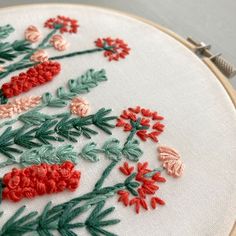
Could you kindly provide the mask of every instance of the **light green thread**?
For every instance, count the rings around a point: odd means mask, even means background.
[[[51,116],[45,116],[40,113],[40,119],[32,119],[28,116],[26,121],[24,115],[23,117],[27,124],[19,128],[14,130],[10,127],[6,128],[4,132],[0,136],[0,153],[13,160],[15,160],[13,153],[21,153],[22,150],[11,146],[17,145],[29,149],[42,146],[44,144],[49,144],[53,141],[57,141],[62,142],[66,139],[72,142],[77,142],[77,140],[81,135],[87,138],[91,138],[91,135],[97,134],[97,131],[93,130],[90,126],[94,126],[102,130],[107,134],[111,134],[110,129],[115,127],[115,124],[108,123],[116,118],[116,116],[109,116],[111,109],[100,108],[95,114],[85,117],[73,117],[69,114],[64,114],[58,119]],[[33,127],[38,124],[42,121],[44,122],[39,126]],[[44,120],[48,118],[48,120]]]
[[[8,24],[4,26],[0,26],[0,40],[7,38],[11,33],[15,31],[13,27],[10,25]]]

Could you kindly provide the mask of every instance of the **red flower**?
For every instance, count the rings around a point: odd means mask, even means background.
[[[130,202],[129,204],[131,205],[135,205],[135,208],[137,215],[140,211],[140,206],[141,206],[146,210],[148,210],[148,207],[146,201],[143,199],[138,197],[134,197]]]
[[[68,161],[61,164],[56,164],[50,165],[45,163],[40,165],[35,165],[22,169],[18,169],[14,168],[11,172],[4,175],[2,182],[4,187],[2,195],[3,199],[8,199],[14,201],[19,201],[23,198],[33,198],[38,195],[43,195],[47,193],[52,193],[64,191],[66,188],[71,191],[73,191],[79,186],[80,176],[80,172],[74,170],[74,164]]]
[[[118,198],[118,202],[124,202],[122,203],[126,206],[128,206],[129,202],[129,192],[121,190],[120,189],[117,193],[121,196]]]
[[[100,48],[102,48],[105,50],[104,55],[106,58],[107,56],[109,61],[115,60],[116,61],[118,61],[120,59],[124,59],[129,53],[130,49],[126,43],[123,40],[119,39],[113,39],[109,37],[105,38],[99,38],[95,41],[95,45]]]
[[[123,112],[117,120],[117,122],[116,126],[119,127],[123,127],[124,132],[125,131],[134,131],[139,138],[143,141],[147,141],[149,139],[153,140],[154,142],[158,142],[158,138],[157,138],[164,130],[164,125],[160,123],[160,120],[164,119],[163,117],[159,116],[157,112],[154,112],[149,109],[142,108],[139,106],[135,106],[137,107],[125,109]],[[152,121],[154,121],[158,120],[159,121],[155,123]]]
[[[157,204],[161,205],[165,205],[165,202],[161,199],[157,197],[152,197],[151,200],[151,205],[153,209],[156,209]]]
[[[70,17],[61,16],[59,15],[55,18],[51,18],[47,20],[44,24],[44,28],[45,27],[52,29],[56,28],[61,30],[59,31],[62,33],[66,32],[73,33],[77,33],[78,28],[79,26],[77,20],[69,18]]]
[[[129,199],[130,193],[129,194],[129,189],[128,187],[126,192],[126,190],[121,190],[117,192],[119,196],[118,201],[123,203],[126,206],[130,205],[130,206],[134,205],[135,206],[135,210],[137,214],[139,213],[141,208],[148,210],[148,206],[146,200],[147,196],[151,194],[151,205],[154,210],[157,204],[164,205],[164,201],[157,197],[154,196],[159,188],[160,187],[156,184],[159,182],[166,182],[165,178],[161,177],[160,172],[155,173],[150,175],[150,171],[151,173],[153,171],[148,168],[148,164],[149,163],[146,162],[142,163],[138,163],[137,166],[137,172],[135,178],[135,179],[139,184],[137,191],[134,188],[131,193],[132,195],[135,190],[138,196],[136,196],[131,199]],[[119,169],[123,174],[128,176],[132,173],[134,168],[133,166],[129,166],[127,162],[125,162]]]
[[[128,162],[124,162],[123,168],[122,166],[120,167],[119,168],[119,169],[123,174],[128,176],[133,172],[134,168],[135,167],[129,167]]]
[[[25,72],[21,72],[18,76],[14,76],[11,78],[11,82],[3,84],[1,88],[3,95],[7,98],[8,98],[19,95],[23,92],[27,92],[28,91],[32,88],[36,86],[38,86],[49,81],[60,72],[61,68],[59,63],[57,62],[48,61],[37,65],[29,69]]]

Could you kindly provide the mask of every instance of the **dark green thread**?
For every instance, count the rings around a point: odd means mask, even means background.
[[[112,186],[100,188],[106,178],[101,177],[96,184],[97,188],[92,191],[81,196],[55,206],[54,207],[50,201],[44,208],[44,209],[40,215],[35,210],[25,215],[23,215],[26,206],[23,206],[16,211],[6,222],[2,227],[0,231],[0,236],[13,236],[17,235],[20,236],[30,232],[32,233],[36,232],[40,235],[46,236],[47,235],[55,235],[52,233],[56,231],[63,236],[67,236],[76,235],[73,229],[85,227],[91,235],[107,235],[105,236],[116,235],[108,231],[103,227],[114,225],[121,221],[118,219],[107,219],[107,216],[113,212],[115,208],[111,207],[104,210],[105,201],[112,196],[118,191],[130,187],[134,188],[138,186],[136,182],[132,182],[134,175],[127,178],[124,183],[119,183]],[[103,172],[102,176],[108,177],[111,171],[114,167],[116,163],[113,161]],[[93,209],[84,222],[78,221],[78,218],[85,212],[89,211],[93,206]]]
[[[98,128],[108,134],[112,134],[111,133],[110,129],[115,127],[115,125],[110,123],[109,122],[117,118],[114,116],[109,116],[111,109],[100,108],[95,114],[85,117],[73,117],[69,114],[60,114],[61,118],[55,118],[55,115],[51,116],[40,113],[37,114],[37,118],[34,113],[30,114],[28,113],[19,117],[21,121],[25,122],[25,125],[20,128],[14,130],[10,127],[6,128],[4,132],[0,136],[0,153],[13,160],[15,160],[13,153],[21,153],[23,150],[11,147],[15,145],[29,149],[42,146],[44,144],[51,144],[52,141],[57,141],[62,142],[66,139],[72,142],[77,142],[77,140],[81,135],[87,138],[91,138],[91,135],[97,134],[97,131],[93,130],[90,126],[94,126]],[[32,114],[33,118],[30,116]]]
[[[5,67],[5,71],[0,73],[0,79],[1,79],[8,75],[12,72],[22,69],[30,67],[39,63],[28,63],[30,58],[34,52],[38,51],[36,50],[47,48],[51,46],[47,45],[46,45],[51,37],[56,33],[58,29],[53,29],[42,41],[39,45],[35,48],[30,47],[30,42],[23,40],[16,41],[11,44],[9,43],[0,43],[0,58],[10,61],[14,59],[18,56],[26,53],[26,55],[21,59],[17,62],[9,65],[10,66]]]

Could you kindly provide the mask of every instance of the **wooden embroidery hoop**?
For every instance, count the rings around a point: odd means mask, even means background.
[[[117,10],[112,9],[105,7],[99,7],[95,5],[85,4],[70,4],[44,3],[43,5],[53,6],[53,5],[68,6],[74,6],[81,7],[79,6],[89,7],[106,10],[123,15],[125,15],[136,19],[149,25],[153,26],[159,30],[170,36],[176,40],[181,43],[189,49],[195,54],[197,52],[198,48],[197,46],[183,38],[176,33],[156,23],[141,17],[128,13]],[[222,85],[230,98],[235,108],[236,108],[236,91],[230,83],[226,77],[218,68],[209,57],[213,56],[207,49],[207,57],[206,55],[201,58],[204,63],[205,63]],[[0,11],[3,9],[5,10],[9,9],[22,8],[33,6],[43,6],[41,5],[43,4],[22,4],[20,5],[19,5],[8,7],[1,8]],[[236,221],[234,225],[229,235],[230,236],[236,236]]]

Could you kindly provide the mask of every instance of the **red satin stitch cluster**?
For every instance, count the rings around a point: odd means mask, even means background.
[[[136,135],[143,141],[147,141],[145,140],[150,139],[154,141],[154,142],[158,142],[158,138],[157,138],[164,130],[165,125],[159,122],[165,118],[161,116],[156,112],[152,111],[149,109],[142,108],[138,106],[134,108],[128,108],[128,109],[123,111],[123,112],[117,120],[116,126],[119,127],[123,127],[123,130],[127,132],[132,131],[133,127],[130,121],[137,122],[139,118],[139,121],[140,125],[144,127],[144,129],[137,130]],[[150,133],[148,130],[150,130],[151,129]]]
[[[70,33],[77,33],[79,25],[78,26],[78,21],[76,19],[72,19],[68,17],[64,16],[61,16],[59,15],[55,18],[51,18],[47,20],[44,24],[44,28],[45,27],[52,29],[58,27],[60,28],[60,32],[63,33],[67,32]]]
[[[25,72],[20,73],[18,76],[14,76],[12,77],[10,82],[2,85],[1,89],[5,97],[9,98],[20,94],[28,91],[32,88],[50,81],[60,72],[61,68],[60,64],[57,62],[50,61],[46,61],[33,67],[29,69]]]
[[[160,175],[160,172],[158,172],[151,177],[147,177],[144,175],[151,172],[151,171],[148,167],[148,163],[146,162],[144,163],[138,163],[137,166],[137,173],[135,179],[136,181],[140,183],[140,185],[138,189],[137,188],[138,196],[134,197],[130,197],[132,196],[128,191],[124,190],[120,190],[117,192],[119,196],[118,201],[123,203],[126,206],[130,205],[130,206],[134,205],[135,206],[135,210],[137,214],[139,213],[141,208],[148,210],[147,196],[149,195],[152,196],[150,202],[151,208],[155,209],[159,203],[159,205],[164,205],[165,203],[163,200],[156,196],[155,195],[159,187],[156,183],[161,182],[166,182],[166,179]],[[119,169],[124,175],[129,176],[133,172],[134,168],[135,167],[130,167],[126,161]]]
[[[3,199],[7,199],[15,202],[19,201],[24,198],[33,198],[38,195],[50,194],[51,193],[61,192],[67,189],[70,191],[74,191],[79,185],[80,178],[81,172],[74,170],[74,164],[68,161],[61,164],[56,164],[50,165],[45,163],[40,165],[35,165],[22,169],[13,168],[11,172],[4,175],[2,182],[4,187],[2,195]]]
[[[118,61],[119,59],[123,59],[128,55],[129,55],[130,48],[129,48],[127,43],[120,39],[113,39],[109,37],[107,38],[98,38],[95,42],[96,46],[100,48],[104,48],[105,51],[104,54],[105,57],[108,57],[108,60],[111,61],[113,60]]]

